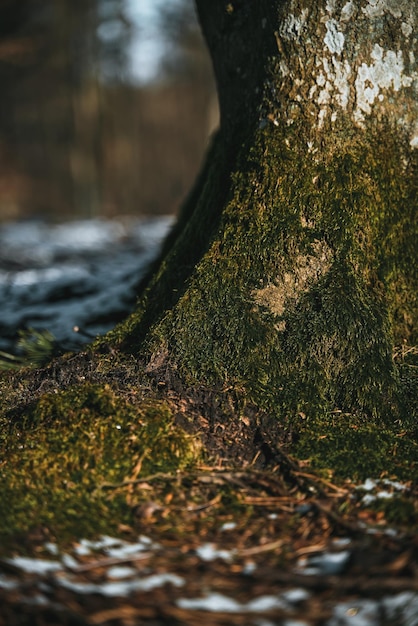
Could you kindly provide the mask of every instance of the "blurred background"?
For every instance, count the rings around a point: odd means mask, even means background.
[[[191,0],[0,0],[0,371],[48,359],[51,351],[75,350],[111,328],[135,307],[137,285],[155,256],[199,170],[210,136],[218,125],[217,98],[208,54],[202,39]]]
[[[192,0],[0,0],[0,223],[38,218],[54,222],[76,219],[111,218],[122,215],[142,216],[175,214],[197,174],[209,137],[218,124],[217,98],[210,63],[198,26]]]

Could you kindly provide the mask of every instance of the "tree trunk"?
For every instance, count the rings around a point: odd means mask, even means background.
[[[326,410],[357,411],[373,416],[395,415],[400,406],[400,378],[393,347],[415,342],[413,323],[416,318],[416,263],[414,217],[416,209],[418,136],[417,4],[399,0],[320,0],[196,1],[199,17],[212,56],[219,92],[221,124],[201,176],[165,249],[162,261],[149,282],[136,313],[115,333],[125,350],[148,354],[150,371],[163,365],[176,368],[187,381],[239,387],[258,405],[283,416],[310,415]]]

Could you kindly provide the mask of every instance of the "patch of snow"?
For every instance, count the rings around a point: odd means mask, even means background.
[[[243,605],[233,599],[218,593],[212,593],[200,598],[179,598],[176,603],[180,608],[188,610],[201,610],[211,612],[222,612],[235,613],[243,611]]]
[[[44,547],[51,555],[55,556],[59,554],[59,550],[58,545],[52,542],[48,542],[46,543],[45,543]]]
[[[107,246],[116,245],[128,235],[122,223],[115,220],[94,219],[76,221],[55,225],[49,225],[43,222],[32,221],[11,223],[2,225],[0,232],[0,236],[2,243],[2,257],[14,259],[18,262],[29,262],[42,265],[60,256],[78,255],[97,252],[102,250]]]
[[[269,595],[265,595],[254,599],[242,606],[245,611],[256,612],[265,612],[277,609],[281,609],[285,610],[289,605],[279,596]]]
[[[241,603],[234,599],[215,592],[206,595],[200,598],[182,598],[177,601],[177,605],[181,608],[189,610],[199,610],[211,612],[246,613],[246,612],[261,613],[278,609],[285,610],[291,608],[289,604],[293,604],[299,602],[308,598],[310,594],[304,590],[289,590],[279,595],[270,595],[260,596],[251,600],[246,603]]]
[[[55,571],[62,570],[62,564],[57,561],[49,561],[41,559],[37,559],[28,557],[17,556],[12,558],[6,559],[6,562],[8,562],[21,570],[26,573],[44,575],[42,574],[50,573]]]
[[[245,575],[250,575],[254,573],[257,568],[257,566],[255,562],[253,561],[247,561],[244,566],[242,572]]]
[[[407,591],[408,592],[403,592],[395,596],[383,598],[382,603],[388,618],[392,620],[403,618],[406,625],[409,626],[418,626],[418,594]]]
[[[378,499],[389,499],[398,493],[407,490],[407,486],[397,481],[393,481],[389,479],[382,479],[376,480],[368,478],[364,483],[356,487],[357,490],[367,492],[361,499],[361,501],[366,507]],[[392,489],[390,491],[384,488]]]
[[[377,484],[375,480],[373,479],[367,478],[364,484],[357,486],[357,489],[362,489],[366,491],[371,491],[375,488]]]
[[[73,569],[78,567],[79,563],[72,555],[68,554],[63,554],[61,559],[62,563],[66,568]]]
[[[173,223],[173,217],[163,217],[150,220],[133,220],[121,222],[101,220],[90,220],[52,226],[36,222],[13,223],[0,226],[0,298],[2,302],[2,314],[0,322],[0,350],[11,351],[18,330],[32,327],[38,330],[47,330],[53,334],[59,345],[66,349],[77,349],[97,335],[104,334],[133,308],[136,300],[135,288],[150,263],[157,255],[160,243]],[[73,332],[74,327],[78,327],[87,334]]]
[[[398,481],[394,481],[389,479],[376,479],[378,480],[368,478],[364,483],[356,486],[356,489],[370,492],[371,491],[381,486],[387,487],[391,487],[395,491],[404,491],[408,488],[406,485]]]
[[[397,491],[403,491],[407,489],[406,485],[403,484],[397,481],[393,481],[388,479],[384,479],[381,481],[383,485],[388,486],[390,486]]]
[[[80,594],[98,594],[109,597],[121,597],[126,596],[136,591],[144,591],[146,592],[165,585],[170,584],[176,587],[182,587],[185,583],[184,579],[176,575],[167,573],[157,574],[142,578],[126,581],[104,583],[100,584],[75,582],[64,578],[57,579],[57,583],[65,588]]]
[[[367,494],[362,498],[362,503],[366,506],[379,499],[390,499],[394,496],[393,492],[384,491],[380,491],[375,494],[377,495]]]
[[[137,570],[135,568],[127,566],[112,566],[107,571],[107,577],[110,579],[120,579],[131,578],[137,574]]]
[[[125,558],[133,556],[151,548],[151,545],[147,545],[142,542],[131,544],[127,543],[118,547],[114,547],[106,549],[106,553],[109,557],[118,558]]]
[[[143,576],[132,566],[116,565],[110,566],[106,572],[108,581],[101,583],[84,581],[65,569],[66,557],[79,566],[72,554],[90,555],[97,551],[129,558],[136,553],[160,546],[145,536],[140,536],[137,541],[130,543],[125,540],[103,535],[96,541],[82,540],[73,548],[72,553],[60,556],[56,544],[47,543],[44,548],[59,558],[55,561],[18,557],[6,559],[23,572],[40,575],[40,580],[33,582],[36,593],[27,596],[22,592],[19,577],[0,574],[0,590],[19,590],[22,603],[54,606],[44,592],[50,591],[42,577],[46,574],[52,575],[56,585],[82,595],[93,594],[109,597],[126,597],[135,592],[148,592],[167,584],[179,588],[185,587],[187,583],[185,579],[173,573],[160,573]],[[332,615],[323,626],[380,626],[381,622],[395,623],[401,626],[418,626],[418,593],[406,591],[396,595],[384,597],[380,599],[360,598],[336,604],[332,610]],[[175,601],[181,609],[242,614],[259,614],[250,622],[257,626],[270,626],[271,622],[263,617],[263,613],[276,610],[292,611],[312,596],[307,589],[301,587],[287,590],[277,594],[268,594],[251,598],[244,602],[217,592],[210,592],[199,598],[182,598]],[[338,575],[344,567],[349,557],[349,551],[335,553],[321,552],[304,561],[305,568],[302,572],[307,574],[310,566],[315,574]],[[380,488],[384,481],[394,489],[403,490],[406,486],[398,482],[368,479],[364,484],[367,495]],[[202,554],[209,559],[229,557],[234,553],[214,548],[214,544],[204,544]],[[280,622],[284,626],[307,626],[306,622],[295,619],[287,619]],[[341,538],[333,542],[335,547],[350,544],[350,538]]]
[[[365,530],[367,534],[372,535],[378,535],[376,534],[383,535],[381,534],[391,537],[395,537],[400,533],[394,529],[388,528],[390,529],[384,529],[377,527],[367,527],[367,525],[363,523],[360,523],[360,527],[361,527]]]
[[[308,558],[300,558],[297,565],[297,571],[302,574],[307,575],[336,575],[342,573],[347,565],[350,555],[350,551],[344,551],[333,553],[325,551],[321,553]]]
[[[376,496],[375,496],[371,494],[367,494],[362,498],[362,502],[365,506],[369,506],[372,503],[376,501]]]
[[[332,541],[333,546],[338,547],[345,547],[351,544],[352,543],[352,539],[348,537],[343,537],[339,538],[334,538]]]
[[[19,586],[19,582],[8,577],[2,574],[0,574],[0,589],[4,589],[8,590],[17,589]]]
[[[212,561],[216,559],[223,559],[221,560],[229,561],[233,559],[234,553],[230,551],[224,550],[219,550],[211,543],[206,543],[196,549],[196,553],[198,557],[202,560],[207,562]]]
[[[227,522],[223,524],[221,528],[221,531],[227,531],[235,529],[237,525],[236,524],[235,522]]]
[[[326,622],[326,626],[380,626],[381,622],[380,623],[379,603],[373,600],[364,599],[360,599],[355,601],[340,603],[334,608],[332,618]]]
[[[50,601],[45,595],[41,594],[36,594],[30,596],[24,597],[21,601],[25,604],[35,606],[53,606],[59,609],[63,607],[54,603],[51,605]]]
[[[334,608],[332,618],[325,623],[325,626],[380,626],[383,619],[385,623],[395,623],[401,626],[418,626],[418,594],[410,591],[400,593],[394,596],[387,596],[378,601],[370,599],[360,599],[337,604]]]
[[[102,550],[116,546],[124,545],[124,542],[120,539],[105,535],[103,535],[99,540],[93,540],[81,539],[78,545],[75,546],[74,551],[77,555],[84,556],[91,554],[92,551]]]
[[[76,555],[83,556],[89,555],[94,551],[102,551],[108,556],[114,558],[128,558],[150,549],[157,549],[161,546],[155,543],[148,537],[141,535],[138,539],[138,541],[133,543],[109,536],[103,536],[99,539],[94,541],[83,539],[73,548]]]
[[[280,596],[289,604],[295,605],[307,600],[310,596],[310,593],[305,589],[300,588],[296,588],[283,592]]]

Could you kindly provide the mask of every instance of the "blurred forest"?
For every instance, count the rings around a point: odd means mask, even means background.
[[[133,37],[147,37],[148,23],[133,23],[126,0],[0,0],[0,221],[37,217],[58,221],[99,216],[167,214],[176,212],[198,171],[210,134],[217,125],[217,103],[209,59],[197,25],[192,0],[165,3],[159,21],[164,37],[166,56],[157,75],[145,83],[135,81],[129,70],[129,51]],[[130,0],[140,4],[143,0]]]

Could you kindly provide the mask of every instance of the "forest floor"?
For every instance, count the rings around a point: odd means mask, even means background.
[[[267,471],[255,469],[251,463],[241,469],[223,464],[174,475],[156,475],[142,478],[135,487],[149,492],[149,500],[133,511],[131,525],[120,525],[116,537],[103,536],[94,541],[80,539],[62,548],[56,544],[46,528],[38,528],[24,538],[18,555],[0,559],[0,624],[6,626],[51,624],[129,626],[138,624],[211,625],[355,626],[418,625],[418,538],[416,533],[395,522],[379,508],[379,502],[397,498],[401,492],[403,501],[417,502],[418,490],[388,481],[367,481],[359,486],[348,482],[335,485],[290,458],[282,457],[277,465]]]
[[[154,625],[331,626],[414,626],[418,624],[418,544],[417,521],[418,484],[397,481],[383,475],[360,482],[334,478],[331,472],[312,470],[310,462],[289,457],[285,440],[279,446],[260,416],[247,411],[247,419],[218,419],[219,397],[187,393],[172,379],[170,384],[154,380],[155,389],[170,404],[178,424],[199,435],[208,461],[189,470],[143,475],[119,483],[98,485],[103,491],[123,493],[130,508],[130,521],[117,524],[115,534],[58,542],[48,526],[35,526],[30,532],[11,539],[7,555],[0,559],[0,625],[93,625],[114,626]]]

